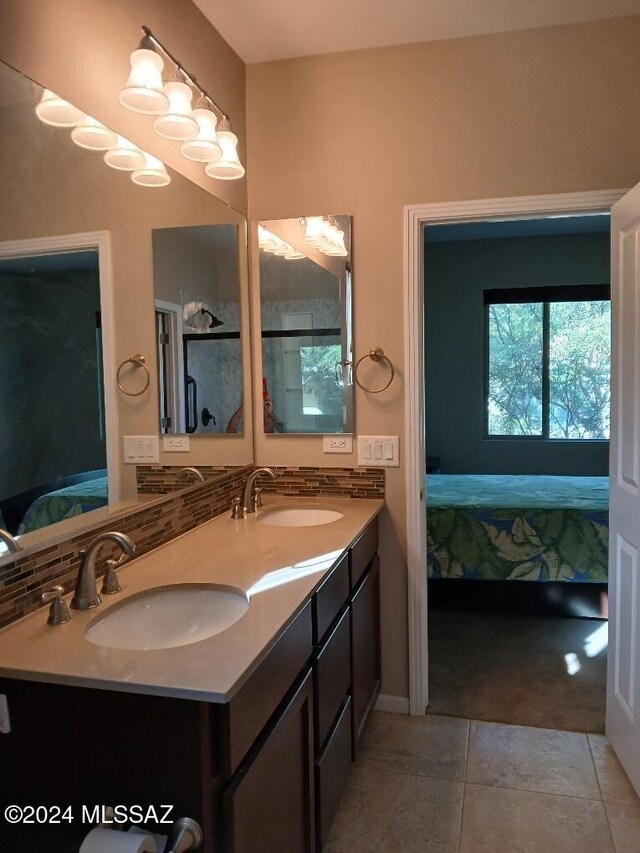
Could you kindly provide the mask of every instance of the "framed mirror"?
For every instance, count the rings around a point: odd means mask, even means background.
[[[225,248],[228,268],[220,262],[221,276],[230,287],[218,293],[219,303],[206,303],[224,316],[225,330],[234,333],[236,405],[251,396],[247,366],[248,338],[239,334],[247,320],[248,291],[245,217],[181,175],[167,169],[157,185],[134,183],[132,172],[107,166],[103,151],[84,148],[71,136],[77,126],[45,123],[38,114],[44,88],[0,62],[0,181],[0,295],[3,307],[0,322],[0,526],[19,536],[22,548],[40,547],[60,531],[74,532],[90,520],[86,514],[107,507],[109,512],[137,504],[136,465],[125,465],[122,452],[122,435],[157,435],[159,402],[156,359],[156,318],[154,310],[154,234],[194,234]],[[205,465],[211,470],[250,463],[253,457],[250,429],[239,419],[235,442],[212,442],[204,434],[188,454],[160,454],[160,465],[179,466]],[[141,396],[126,396],[116,388],[117,365],[138,351],[145,354],[152,382]],[[124,375],[126,389],[139,390],[143,372]],[[0,542],[0,559],[7,552]],[[117,136],[101,126],[106,136]]]
[[[351,433],[353,429],[353,363],[351,217],[331,215],[264,221],[259,226],[260,311],[262,348],[264,433]]]

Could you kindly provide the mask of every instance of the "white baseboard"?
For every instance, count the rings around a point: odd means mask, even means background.
[[[376,702],[375,710],[378,711],[409,715],[409,699],[406,697],[380,694]]]

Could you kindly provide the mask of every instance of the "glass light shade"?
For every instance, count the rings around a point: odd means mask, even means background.
[[[306,221],[305,233],[303,239],[304,242],[318,249],[322,245],[324,245],[324,220],[320,217],[308,217]]]
[[[214,162],[207,164],[205,171],[208,176],[221,180],[233,180],[242,178],[245,173],[245,170],[238,157],[237,150],[238,139],[232,131],[220,129],[217,134],[219,144],[222,150],[222,154],[221,158]]]
[[[288,260],[296,259],[300,259],[305,257],[304,253],[300,251],[289,245],[287,253],[283,256]]]
[[[218,160],[222,155],[222,150],[218,142],[216,131],[217,118],[213,111],[205,107],[197,107],[191,113],[198,125],[199,131],[196,137],[183,143],[180,150],[184,157],[193,161],[209,163]]]
[[[279,256],[285,256],[289,251],[291,247],[284,241],[274,235],[274,237],[277,242],[275,247],[273,250],[273,254]]]
[[[140,48],[130,54],[131,71],[128,79],[118,96],[120,104],[130,110],[138,113],[154,115],[161,115],[169,108],[169,99],[163,90],[162,73],[164,65],[162,57],[152,49]]]
[[[172,140],[184,141],[195,138],[199,132],[198,122],[192,116],[192,90],[190,86],[183,82],[173,80],[165,84],[164,91],[169,100],[169,106],[166,113],[156,118],[153,124],[154,129],[159,135]]]
[[[105,163],[113,168],[125,171],[131,171],[145,168],[145,156],[141,150],[123,137],[118,135],[116,146],[105,153],[104,158]]]
[[[74,142],[81,147],[91,150],[102,151],[106,151],[116,146],[117,142],[117,134],[90,116],[85,116],[82,122],[75,127],[71,133],[71,137]]]
[[[85,117],[84,113],[49,89],[44,89],[41,99],[35,108],[36,115],[43,122],[49,125],[60,127],[72,127],[82,122]]]
[[[323,227],[323,243],[318,248],[324,253],[329,255],[336,245],[337,230],[335,226],[330,223],[325,221]]]
[[[133,170],[131,177],[133,182],[141,186],[148,187],[162,187],[168,185],[171,179],[162,161],[143,151],[144,161],[144,166],[140,169]]]
[[[332,254],[339,257],[348,257],[348,252],[345,245],[344,238],[344,231],[340,230],[337,230],[337,234],[336,249]]]
[[[258,236],[259,248],[260,248],[267,252],[273,252],[277,245],[277,238],[263,226],[259,224],[258,229]]]
[[[333,244],[331,248],[327,249],[325,253],[329,256],[338,257],[344,257],[348,255],[344,242],[344,232],[337,229],[337,227],[333,226],[334,232],[332,235]]]

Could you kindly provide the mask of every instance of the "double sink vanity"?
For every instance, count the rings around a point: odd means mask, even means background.
[[[8,531],[0,555],[0,658],[0,711],[0,799],[23,805],[72,806],[76,820],[11,826],[0,819],[0,849],[77,851],[91,826],[79,819],[83,805],[172,805],[171,819],[189,817],[201,824],[206,853],[280,853],[322,850],[380,685],[378,520],[385,483],[372,469],[313,467],[321,434],[354,433],[353,275],[350,216],[303,216],[248,225],[244,215],[180,173],[167,169],[167,185],[151,190],[106,167],[101,148],[80,145],[68,126],[43,119],[38,107],[50,91],[0,61],[6,163],[0,248],[2,362],[11,381],[4,390],[0,466],[0,527]],[[242,481],[257,458],[281,459],[291,436],[310,451],[303,468],[282,468],[262,508],[243,517],[255,473],[250,475],[241,506]],[[252,235],[259,307],[250,320],[248,236]],[[122,547],[132,560],[108,561],[105,580],[94,583],[109,555],[103,541]],[[136,132],[124,108],[114,133]],[[170,143],[154,141],[159,158]],[[201,483],[187,485],[189,471]]]
[[[205,851],[319,851],[325,842],[380,683],[379,610],[379,566],[377,554],[377,517],[383,501],[332,497],[289,500],[271,494],[257,513],[235,521],[227,512],[120,568],[121,592],[104,596],[101,607],[72,611],[70,622],[50,626],[44,607],[0,632],[0,692],[8,697],[12,731],[1,739],[3,771],[15,802],[72,803],[126,803],[173,804],[173,818],[187,815],[202,824]],[[39,835],[56,849],[77,850],[83,826],[20,827],[13,843],[34,844]]]

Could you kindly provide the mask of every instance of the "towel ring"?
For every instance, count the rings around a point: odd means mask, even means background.
[[[387,389],[391,384],[395,375],[395,370],[393,364],[382,348],[377,347],[370,350],[357,360],[354,369],[354,379],[357,385],[364,391],[368,393],[379,393]],[[365,387],[358,379],[357,371],[360,364],[366,358],[370,358],[373,362],[378,362],[382,361],[387,363],[389,367],[390,373],[389,379],[384,385],[379,388],[373,389]]]
[[[149,370],[146,364],[146,359],[144,355],[138,353],[122,362],[118,368],[116,376],[116,381],[121,392],[128,396],[134,397],[143,394],[148,388],[150,384],[151,378]],[[125,390],[121,381],[121,373],[124,367],[129,363],[137,367],[142,367],[146,373],[146,381],[144,386],[140,391],[132,392]]]

